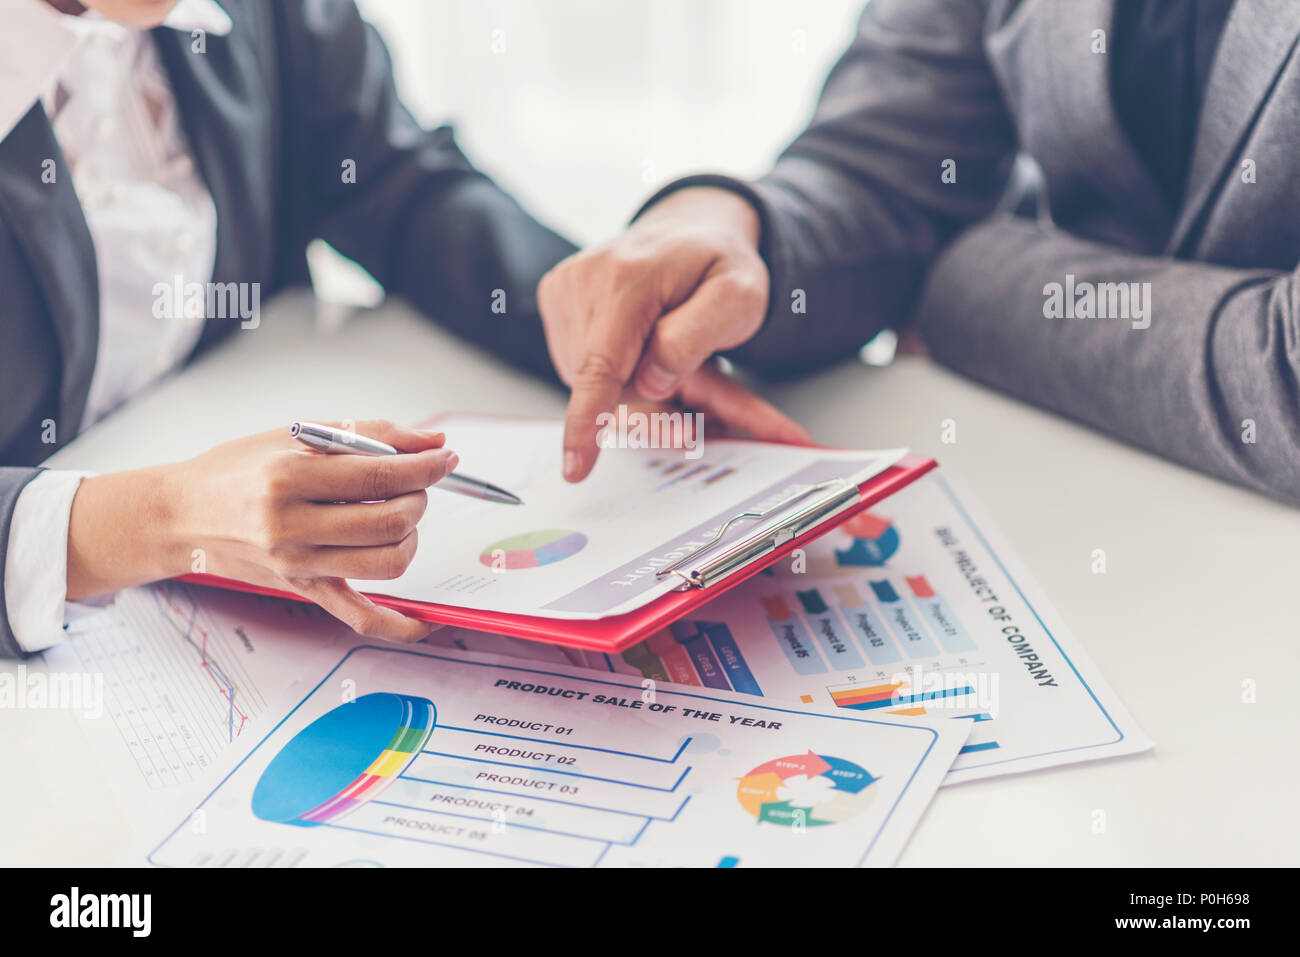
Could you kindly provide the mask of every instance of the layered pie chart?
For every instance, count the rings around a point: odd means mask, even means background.
[[[558,562],[577,554],[587,545],[588,539],[583,533],[569,530],[548,529],[515,535],[494,543],[483,550],[479,557],[481,563],[495,570],[515,570],[540,567]]]
[[[830,755],[820,755],[810,750],[805,755],[793,755],[764,762],[739,780],[737,800],[757,821],[789,826],[817,826],[834,824],[854,817],[870,804],[877,792],[869,786],[878,779],[857,764]]]
[[[900,537],[892,522],[868,512],[864,512],[848,520],[841,528],[853,538],[850,548],[834,550],[839,564],[843,566],[878,567],[883,565],[900,547]]]
[[[252,795],[252,812],[261,820],[311,827],[332,823],[379,795],[408,767],[427,742],[436,722],[436,709],[429,699],[394,693],[371,693],[341,705],[314,720],[283,747],[262,773]]]

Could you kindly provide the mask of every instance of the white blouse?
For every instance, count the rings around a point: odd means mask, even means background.
[[[43,0],[16,0],[0,41],[0,141],[40,100],[66,160],[53,174],[70,176],[82,206],[97,258],[100,309],[98,349],[81,428],[90,425],[181,365],[199,340],[204,322],[201,317],[156,318],[154,286],[212,279],[218,217],[211,197],[192,159],[167,78],[147,32],[124,27],[91,12],[76,17],[59,13]],[[24,650],[36,651],[60,642],[63,635],[69,514],[80,480],[89,473],[49,470],[35,477],[20,493],[11,523],[3,588],[11,629]],[[180,0],[164,24],[200,39],[201,34],[226,35],[232,21],[214,0]]]

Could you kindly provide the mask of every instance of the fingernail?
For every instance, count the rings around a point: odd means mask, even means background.
[[[427,437],[432,441],[437,442],[445,442],[445,432],[435,432],[424,430],[420,430],[420,434],[421,434]]]
[[[580,467],[579,458],[576,452],[571,450],[566,450],[564,454],[563,467],[563,471],[565,479],[573,479],[577,477]]]
[[[672,372],[652,361],[647,363],[642,372],[642,381],[645,388],[657,394],[661,394],[670,391],[674,386],[677,378]]]
[[[448,455],[446,471],[449,473],[453,471],[457,466],[459,462],[458,455],[453,452]]]

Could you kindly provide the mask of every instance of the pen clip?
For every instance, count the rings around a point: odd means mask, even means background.
[[[729,518],[709,540],[655,573],[659,577],[674,573],[689,587],[702,588],[743,568],[855,504],[861,496],[857,485],[843,479],[833,479],[811,485],[762,510],[741,512]],[[732,526],[743,520],[760,520],[782,512],[816,492],[830,490],[832,494],[809,503],[787,517],[778,526],[763,526],[728,547],[717,555],[686,571],[678,570],[682,565],[719,545]]]

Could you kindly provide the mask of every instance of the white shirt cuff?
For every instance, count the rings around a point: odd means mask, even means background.
[[[27,652],[36,652],[62,642],[66,595],[67,547],[71,506],[82,479],[95,473],[63,470],[46,470],[37,475],[21,490],[11,518],[3,584],[6,609],[10,627],[20,647]]]

